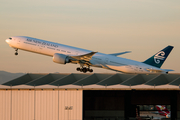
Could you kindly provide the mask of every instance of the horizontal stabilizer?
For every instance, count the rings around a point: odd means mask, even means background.
[[[153,69],[146,69],[147,71],[154,72],[163,72],[163,70]]]
[[[175,71],[171,69],[163,69],[163,70],[168,72],[169,71]]]
[[[166,72],[173,71],[175,70],[167,69],[146,69],[147,71],[154,72]]]
[[[110,54],[108,55],[119,56],[117,55],[121,55],[132,52],[130,51],[127,51],[123,52]]]

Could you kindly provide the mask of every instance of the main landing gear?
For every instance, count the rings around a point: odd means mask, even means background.
[[[86,73],[87,71],[92,72],[93,72],[93,69],[88,68],[84,67],[80,68],[79,66],[77,69],[77,71],[78,71]]]
[[[18,55],[18,49],[15,49],[16,53],[15,51],[15,55]]]

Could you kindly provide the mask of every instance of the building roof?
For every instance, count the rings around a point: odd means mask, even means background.
[[[114,74],[96,73],[90,74],[83,74],[85,73],[79,74],[71,73],[67,74],[61,73],[56,74],[52,73],[46,74],[38,74],[28,73],[24,75],[15,79],[8,81],[0,85],[0,89],[11,88],[22,88],[26,89],[41,88],[65,88],[90,89],[119,89],[167,89],[176,90],[180,89],[180,74],[128,74],[122,74],[118,73]]]

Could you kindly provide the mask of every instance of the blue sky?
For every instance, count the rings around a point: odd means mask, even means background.
[[[44,0],[0,0],[0,34],[0,52],[1,59],[0,66],[1,66],[0,70],[12,72],[76,72],[76,68],[79,65],[71,65],[73,64],[63,65],[53,63],[52,58],[45,56],[19,50],[19,56],[14,56],[14,50],[5,43],[5,39],[11,36],[28,36],[42,39],[91,50],[106,53],[113,53],[127,51],[132,51],[132,53],[120,56],[139,61],[143,61],[145,60],[160,50],[168,45],[174,45],[174,49],[162,67],[166,69],[173,69],[177,72],[180,72],[180,64],[179,66],[180,54],[180,0],[174,0],[116,0],[112,1],[108,0],[86,0],[88,1],[80,0],[54,0],[50,1]],[[94,68],[94,72],[112,72],[112,71]]]

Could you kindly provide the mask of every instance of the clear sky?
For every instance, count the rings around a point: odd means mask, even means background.
[[[176,73],[180,71],[180,0],[105,0],[29,0],[0,0],[0,70],[11,72],[36,72],[40,73],[47,72],[64,72],[68,73],[71,72],[76,73],[76,67],[80,66],[71,64],[63,65],[54,63],[51,57],[41,55],[20,50],[18,56],[14,55],[15,51],[6,44],[5,39],[14,36],[28,36],[42,39],[91,50],[106,53],[113,53],[127,51],[132,51],[132,53],[120,56],[139,61],[143,61],[145,60],[160,50],[168,45],[172,45],[175,47],[161,68],[168,69],[173,69]],[[94,68],[94,72],[111,72],[113,71]]]

